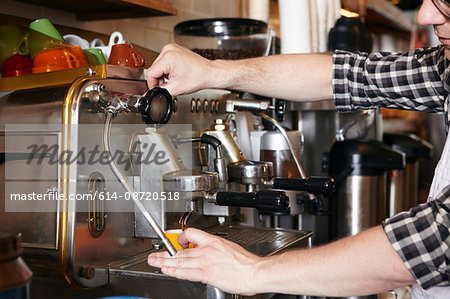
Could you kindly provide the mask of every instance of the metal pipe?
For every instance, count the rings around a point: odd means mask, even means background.
[[[112,171],[116,177],[125,189],[127,193],[128,191],[131,195],[135,194],[135,191],[123,175],[115,162],[112,158],[110,144],[110,129],[113,117],[114,117],[114,112],[107,109],[105,113],[105,121],[103,133],[103,147],[108,155],[109,165]],[[145,207],[140,200],[133,200],[134,203],[139,210],[155,232],[162,241],[171,256],[175,255],[177,251],[152,216],[148,212]]]
[[[260,116],[265,119],[272,123],[275,126],[285,139],[288,145],[291,154],[293,158],[299,172],[302,179],[306,179],[306,175],[299,158],[296,153],[294,148],[287,134],[285,129],[279,124],[279,122],[274,119],[266,114],[262,113],[261,112]]]

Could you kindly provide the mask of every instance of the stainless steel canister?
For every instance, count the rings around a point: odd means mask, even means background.
[[[404,168],[405,161],[403,153],[393,150],[379,141],[364,139],[350,139],[342,141],[338,141],[333,144],[329,156],[329,174],[335,179],[337,186],[337,191],[331,200],[332,202],[331,233],[333,239],[357,234],[362,231],[373,226],[380,224],[385,217],[386,201],[386,175],[389,170]],[[376,295],[369,296],[345,297],[349,299],[376,299]]]
[[[418,204],[418,186],[419,164],[419,160],[431,157],[433,146],[423,139],[413,134],[403,134],[385,133],[383,136],[383,142],[395,150],[405,153],[406,163],[404,170],[392,170],[387,177],[387,196],[388,200],[387,204],[386,217],[389,217],[402,211],[408,210]]]
[[[388,147],[381,142],[374,140],[350,139],[339,142],[335,142],[331,149],[329,157],[329,170],[330,176],[334,178],[337,184],[337,191],[332,200],[333,204],[331,233],[333,238],[343,237],[356,234],[367,228],[380,224],[385,217],[386,189],[386,174],[388,170],[399,169],[403,169],[405,164],[404,154]]]

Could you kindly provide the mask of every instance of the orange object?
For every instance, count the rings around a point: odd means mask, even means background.
[[[184,231],[181,229],[171,229],[173,230],[168,230],[164,232],[164,233],[172,244],[173,244],[176,250],[183,250],[183,249],[177,240],[179,235]],[[189,248],[194,248],[194,246],[193,244],[189,244]]]
[[[65,48],[56,48],[54,49],[47,50],[39,53],[33,57],[33,73],[48,72],[80,67],[83,62],[78,59],[72,52]],[[86,58],[84,60],[87,66]]]
[[[80,67],[83,66],[87,66],[88,64],[88,62],[86,56],[84,52],[81,48],[80,46],[75,45],[73,46],[67,46],[67,49],[73,54],[74,54],[78,61],[79,61]]]
[[[111,53],[108,62],[108,64],[116,65],[120,65],[130,67],[141,67],[145,65],[145,58],[138,52],[132,48],[130,44],[125,43],[123,44],[119,44],[113,45],[111,49]]]

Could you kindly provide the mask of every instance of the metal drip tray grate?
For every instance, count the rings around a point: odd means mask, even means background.
[[[312,234],[311,232],[293,230],[281,229],[247,227],[237,226],[214,226],[205,230],[212,234],[217,235],[226,239],[237,243],[247,250],[261,256],[270,256],[287,248],[308,247],[309,245],[309,240]]]

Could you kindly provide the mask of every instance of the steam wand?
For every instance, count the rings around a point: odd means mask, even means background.
[[[226,112],[233,113],[241,109],[252,111],[266,120],[273,124],[282,135],[288,145],[291,154],[293,158],[300,175],[301,179],[306,179],[307,177],[299,158],[287,134],[285,129],[280,125],[278,121],[263,112],[271,108],[268,101],[260,100],[247,100],[236,98],[227,100],[226,105]]]
[[[114,110],[116,110],[113,106],[109,106],[105,112],[105,121],[103,133],[103,146],[108,155],[109,165],[112,171],[116,177],[120,182],[125,189],[130,194],[136,193],[129,183],[123,175],[112,158],[110,144],[110,129],[112,121],[117,112]],[[155,232],[162,241],[171,256],[174,256],[177,252],[177,251],[152,216],[148,212],[140,200],[133,200],[134,204],[139,210]]]

